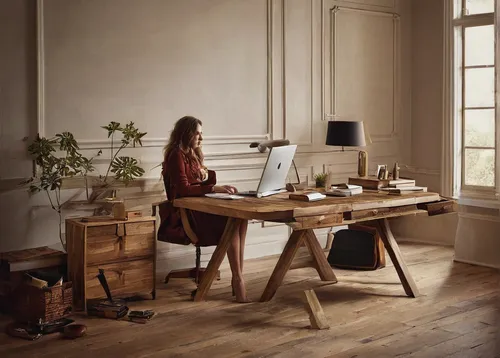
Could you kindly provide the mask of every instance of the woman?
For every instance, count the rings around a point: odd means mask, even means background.
[[[203,164],[203,154],[201,149],[202,135],[202,122],[197,118],[190,116],[184,116],[177,121],[171,134],[169,141],[164,150],[163,175],[166,193],[169,200],[182,197],[193,196],[202,196],[208,193],[237,193],[236,187],[228,186],[217,186],[215,172],[207,169]],[[232,274],[232,286],[237,302],[249,302],[246,295],[246,290],[242,274],[245,242],[248,223],[244,220],[232,239],[227,253]],[[199,240],[198,246],[210,246],[217,245],[224,231],[228,217],[194,211],[189,211],[189,220],[192,228]],[[180,224],[178,219],[177,223],[173,222],[165,223],[171,228]],[[177,214],[170,217],[179,217]]]

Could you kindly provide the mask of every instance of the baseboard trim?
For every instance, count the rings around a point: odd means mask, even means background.
[[[399,243],[412,243],[425,244],[437,246],[452,247],[454,247],[454,243],[440,242],[424,240],[414,239],[400,238],[396,238],[396,241]]]
[[[496,269],[500,270],[500,264],[496,265],[487,264],[478,262],[477,261],[460,259],[454,258],[454,260],[452,261],[456,262],[468,264],[485,267]]]

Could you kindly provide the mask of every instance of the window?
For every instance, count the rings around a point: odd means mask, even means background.
[[[464,11],[464,15],[469,15],[489,13],[493,13],[494,11],[494,0],[465,0],[463,6]]]
[[[482,192],[486,194],[495,192],[497,185],[496,165],[497,157],[496,136],[497,128],[495,90],[496,86],[495,75],[496,69],[494,11],[494,0],[454,0],[453,18],[454,42],[454,100],[455,105],[453,110],[455,138],[455,166],[460,169],[456,172],[455,189],[461,194]]]

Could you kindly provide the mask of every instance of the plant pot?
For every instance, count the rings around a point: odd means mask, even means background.
[[[326,181],[324,180],[316,180],[316,188],[324,188],[325,186]]]

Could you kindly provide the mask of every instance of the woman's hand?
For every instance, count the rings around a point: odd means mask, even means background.
[[[213,185],[213,192],[218,193],[230,193],[230,191],[226,188],[223,186],[219,186],[215,185],[214,187]]]
[[[232,194],[237,193],[237,189],[234,187],[229,185],[219,186],[218,187],[217,185],[213,187],[214,192],[217,193],[225,193]]]
[[[237,191],[236,187],[229,185],[224,185],[223,187],[227,189],[228,191],[229,189],[229,193],[234,194],[238,192],[238,189]]]

